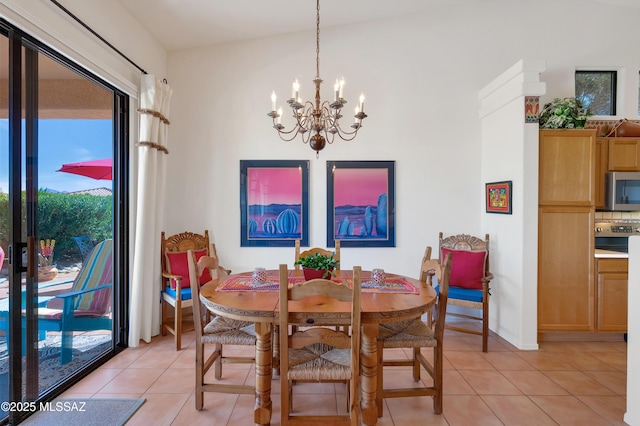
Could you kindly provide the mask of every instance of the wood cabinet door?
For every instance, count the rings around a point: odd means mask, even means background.
[[[627,325],[628,259],[597,259],[597,329],[600,331],[619,332],[627,332]]]
[[[590,206],[594,204],[595,198],[595,163],[596,135],[595,130],[562,130],[540,130],[539,145],[539,205],[565,205]]]
[[[608,167],[609,171],[640,171],[640,139],[630,138],[610,138],[609,141],[608,154],[609,160]]]
[[[605,209],[605,175],[608,170],[608,139],[597,138],[596,141],[595,180],[595,209]]]
[[[576,207],[540,207],[539,212],[538,307],[538,331],[591,331],[595,329],[594,261],[593,257],[594,235],[594,212],[592,208]]]

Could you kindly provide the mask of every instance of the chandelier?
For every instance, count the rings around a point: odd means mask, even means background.
[[[292,115],[295,120],[294,127],[287,131],[281,121],[283,112],[281,107],[276,110],[276,95],[274,90],[271,95],[272,109],[267,115],[272,118],[274,127],[282,140],[292,141],[299,133],[304,144],[308,143],[311,148],[316,151],[316,158],[327,143],[332,144],[337,134],[342,140],[348,141],[353,140],[362,125],[362,120],[368,116],[363,112],[364,104],[364,94],[360,95],[359,104],[355,109],[354,122],[350,127],[354,130],[344,130],[341,126],[339,120],[344,116],[340,113],[347,102],[343,97],[344,77],[336,81],[334,87],[334,97],[332,102],[320,100],[320,88],[322,81],[319,71],[320,31],[320,1],[317,0],[316,39],[316,76],[313,82],[315,86],[315,100],[302,103],[299,94],[300,86],[297,79],[293,81],[292,97],[287,101],[292,111]]]

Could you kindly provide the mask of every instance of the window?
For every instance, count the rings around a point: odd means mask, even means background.
[[[617,71],[575,71],[575,88],[576,98],[581,99],[584,105],[593,115],[602,116],[611,116],[616,115],[616,100],[617,78]]]

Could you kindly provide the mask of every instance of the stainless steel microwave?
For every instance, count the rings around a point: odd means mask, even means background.
[[[640,211],[640,172],[609,172],[605,174],[605,209],[612,211]]]

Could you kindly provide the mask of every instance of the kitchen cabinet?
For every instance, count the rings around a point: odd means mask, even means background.
[[[596,303],[597,325],[597,330],[607,332],[627,332],[627,308],[628,272],[628,259],[601,259],[596,259],[597,283],[597,299]]]
[[[595,185],[594,170],[596,141],[595,130],[574,130],[562,129],[560,130],[541,130],[539,140],[539,205],[566,205],[587,206],[594,205],[595,195]]]
[[[539,137],[538,289],[538,333],[557,331],[592,331],[595,327],[595,287],[593,255],[594,251],[595,181],[596,130],[582,130],[540,130]]]
[[[636,138],[608,138],[608,171],[640,171],[640,139]]]
[[[597,138],[596,143],[595,177],[595,208],[603,210],[605,207],[605,175],[608,170],[608,139]]]
[[[593,228],[595,212],[591,207],[558,207],[539,207],[539,248],[538,271],[538,331],[592,331],[595,325],[595,310],[593,268],[594,233]]]

